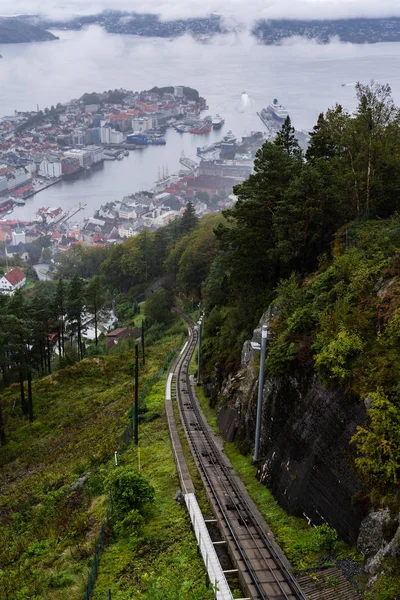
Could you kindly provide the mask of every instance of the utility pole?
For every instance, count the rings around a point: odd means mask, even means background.
[[[266,354],[267,342],[268,330],[267,325],[263,325],[262,330],[261,350],[260,361],[259,378],[258,391],[257,410],[254,454],[253,461],[256,462],[259,460],[259,451],[260,447],[261,427],[262,409],[263,399],[264,373]]]
[[[135,413],[134,430],[134,434],[135,444],[138,445],[138,384],[139,362],[139,352],[138,343],[135,346],[135,359],[136,357],[135,364],[135,404],[134,409]]]
[[[197,380],[197,386],[201,386],[201,377],[200,373],[201,365],[201,349],[202,331],[203,317],[201,316],[198,322],[198,359]]]

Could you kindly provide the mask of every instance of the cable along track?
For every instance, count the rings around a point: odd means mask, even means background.
[[[222,533],[225,535],[231,557],[238,571],[239,578],[246,594],[253,600],[307,600],[299,585],[268,535],[254,514],[246,498],[235,479],[231,469],[225,462],[205,422],[194,393],[189,375],[189,365],[197,344],[197,331],[192,321],[185,315],[179,311],[182,317],[187,321],[189,328],[189,341],[179,357],[174,370],[174,376],[176,384],[176,393],[180,414],[189,443]]]

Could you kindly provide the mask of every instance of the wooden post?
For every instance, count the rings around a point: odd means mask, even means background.
[[[138,390],[139,358],[139,352],[138,343],[135,346],[135,359],[136,357],[135,364],[135,413],[134,434],[135,444],[138,445],[138,408],[139,410],[138,403],[139,405],[138,398]]]

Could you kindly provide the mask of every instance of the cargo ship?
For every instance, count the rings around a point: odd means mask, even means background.
[[[266,111],[271,114],[274,119],[281,123],[283,123],[285,120],[289,115],[289,114],[285,108],[280,104],[279,103],[277,99],[274,99],[272,103],[268,105]]]
[[[209,133],[212,129],[212,125],[208,122],[205,123],[201,124],[200,124],[190,129],[189,132],[192,134],[197,134],[197,135]]]

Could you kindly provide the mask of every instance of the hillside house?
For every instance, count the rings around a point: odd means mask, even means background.
[[[3,276],[0,280],[0,292],[2,293],[11,295],[18,289],[22,287],[26,282],[26,277],[24,273],[17,266]]]
[[[123,328],[118,328],[106,334],[107,340],[107,345],[109,349],[115,346],[121,341],[129,338],[133,339],[137,341],[141,339],[141,329],[137,327],[130,328],[126,327],[121,327]]]

